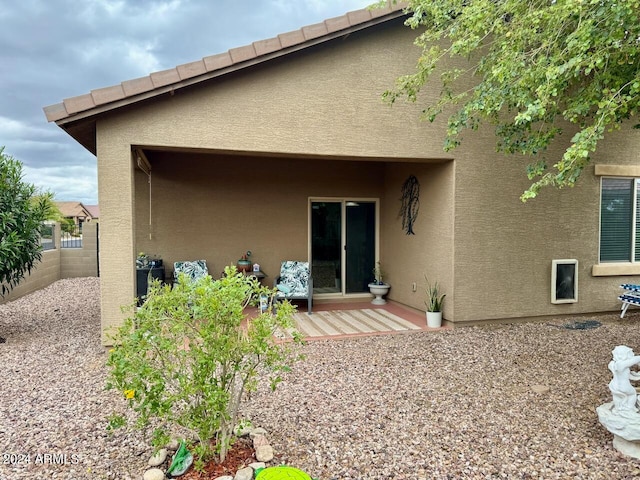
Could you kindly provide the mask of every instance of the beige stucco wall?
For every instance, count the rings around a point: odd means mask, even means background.
[[[389,298],[423,310],[424,273],[440,283],[446,295],[445,318],[457,323],[608,310],[617,308],[615,287],[623,278],[590,276],[598,251],[598,181],[589,168],[576,188],[544,191],[540,198],[523,205],[518,198],[528,184],[525,174],[526,159],[498,156],[491,130],[466,133],[463,146],[450,153],[442,152],[443,123],[420,123],[420,106],[399,102],[391,108],[381,103],[380,93],[391,86],[398,75],[412,70],[418,52],[412,43],[415,33],[398,23],[361,33],[195,87],[103,117],[97,123],[97,138],[101,215],[102,326],[107,330],[121,321],[120,306],[130,302],[134,294],[134,259],[137,250],[162,257],[169,268],[176,259],[206,258],[214,272],[235,261],[247,248],[272,278],[282,258],[306,258],[309,196],[361,196],[380,198],[381,238],[380,256],[392,287]],[[576,258],[580,261],[578,304],[554,305],[550,303],[551,259]],[[415,237],[403,234],[398,216],[400,187],[410,173],[421,182],[420,210]],[[635,162],[634,143],[612,141],[598,153],[597,162]],[[132,146],[144,147],[152,164],[151,224],[149,228],[149,188],[147,176],[133,166]],[[439,93],[437,84],[422,92],[429,98]],[[561,154],[562,144],[548,154],[551,162]]]
[[[480,146],[492,142],[491,131],[484,129],[465,134],[465,144],[456,151],[455,288],[456,321],[460,322],[608,311],[619,309],[617,298],[620,282],[638,282],[631,276],[596,277],[592,275],[593,266],[598,264],[599,244],[599,178],[594,175],[594,165],[587,167],[575,188],[544,189],[538,197],[523,204],[518,197],[530,184],[524,173],[528,159],[521,157],[504,157],[495,153],[494,149]],[[555,305],[551,303],[551,264],[553,259],[578,259],[578,303]],[[638,142],[638,133],[630,129],[622,134],[616,133],[600,146],[593,164],[638,163],[634,145]],[[559,159],[571,135],[567,134],[546,155],[552,165]]]
[[[99,269],[100,271],[102,340],[103,344],[110,344],[114,332],[113,328],[121,324],[123,317],[121,307],[132,303],[135,296],[135,274],[134,267],[135,252],[134,241],[135,233],[133,219],[133,167],[130,144],[118,140],[113,131],[112,122],[103,127],[100,121],[97,128],[98,187],[101,212],[99,241],[100,247]]]
[[[398,164],[390,163],[385,165],[385,195],[382,203],[381,226],[382,257],[388,281],[392,286],[389,298],[418,309],[425,310],[425,275],[433,283],[437,282],[446,294],[443,317],[450,319],[455,318],[452,290],[454,285],[453,271],[454,259],[454,232],[453,228],[454,208],[453,196],[454,190],[454,162],[451,161],[433,164]],[[415,175],[420,185],[419,210],[414,226],[415,235],[408,235],[402,228],[400,209],[401,186],[410,175]],[[412,290],[415,282],[416,290]]]
[[[114,114],[98,124],[100,142],[161,147],[193,148],[251,152],[270,152],[295,155],[348,156],[383,158],[445,158],[440,139],[435,137],[416,142],[416,138],[424,133],[423,124],[418,120],[419,106],[400,103],[391,108],[381,102],[381,93],[391,86],[397,75],[413,67],[417,49],[410,46],[414,33],[405,28],[397,29],[382,26],[376,35],[366,32],[330,43],[324,48],[312,48],[289,58],[241,72],[188,89],[184,89],[120,114]]]

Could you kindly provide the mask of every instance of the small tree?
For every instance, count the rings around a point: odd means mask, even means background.
[[[11,156],[4,153],[4,147],[0,147],[0,273],[1,295],[8,294],[41,259],[42,249],[40,240],[43,228],[43,223],[51,213],[52,200],[53,196],[49,193],[38,193],[35,186],[23,181],[22,164]]]
[[[154,432],[153,445],[158,448],[168,441],[171,427],[177,425],[191,431],[197,438],[195,449],[198,468],[217,453],[217,460],[223,462],[233,439],[233,430],[238,420],[239,408],[244,395],[257,388],[260,372],[267,375],[274,390],[281,379],[280,374],[289,370],[289,364],[299,358],[296,347],[301,338],[293,329],[292,317],[293,307],[287,302],[278,303],[277,311],[268,310],[253,318],[247,318],[243,311],[250,301],[262,295],[273,296],[273,291],[261,286],[255,278],[245,276],[233,267],[226,267],[224,277],[215,281],[208,275],[194,283],[184,276],[172,287],[153,283],[146,301],[118,331],[108,361],[110,371],[107,387],[120,390],[138,415],[138,426],[148,426],[152,420],[161,424]],[[279,332],[292,332],[294,341],[276,341],[273,335]],[[114,418],[116,424],[122,424],[122,418]]]

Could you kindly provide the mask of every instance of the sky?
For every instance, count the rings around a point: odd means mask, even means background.
[[[23,162],[24,180],[53,193],[58,201],[79,201],[91,205],[98,203],[96,158],[54,123],[47,123],[43,107],[60,103],[66,98],[85,94],[95,89],[110,86],[245,45],[368,6],[375,0],[0,0],[0,141],[0,147],[5,146],[4,152]]]

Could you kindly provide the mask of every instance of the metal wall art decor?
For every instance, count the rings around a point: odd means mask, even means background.
[[[418,214],[419,206],[419,194],[420,186],[418,180],[414,175],[410,175],[402,186],[401,208],[399,215],[402,219],[402,228],[407,235],[414,235],[413,226]]]

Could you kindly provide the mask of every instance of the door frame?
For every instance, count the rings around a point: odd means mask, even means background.
[[[307,217],[308,215],[308,252],[307,256],[309,263],[312,269],[312,243],[313,239],[312,234],[312,204],[315,202],[328,202],[341,203],[341,291],[333,293],[322,293],[314,294],[314,298],[326,299],[339,298],[348,298],[352,299],[363,298],[371,298],[371,294],[367,292],[345,294],[346,286],[346,214],[347,202],[370,202],[375,204],[375,262],[379,262],[380,244],[380,199],[377,197],[330,197],[314,196],[308,198]]]

